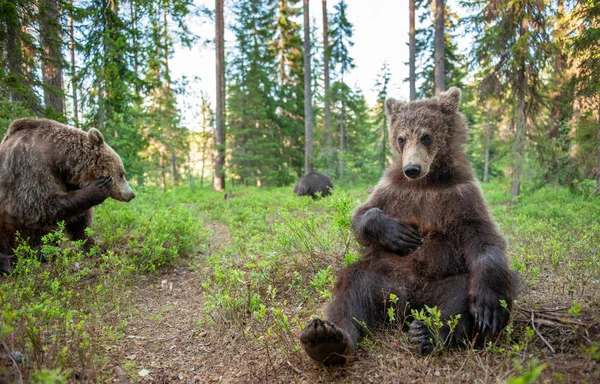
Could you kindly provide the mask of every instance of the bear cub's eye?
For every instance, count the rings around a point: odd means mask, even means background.
[[[404,138],[400,137],[397,140],[399,147],[402,148],[404,147],[405,143],[406,140]]]
[[[424,144],[422,145],[428,146],[432,144],[432,137],[431,135],[426,133],[421,138],[421,142]]]

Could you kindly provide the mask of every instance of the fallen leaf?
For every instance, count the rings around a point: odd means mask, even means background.
[[[139,376],[144,377],[149,375],[150,373],[150,371],[146,369],[143,369],[138,372],[138,374]]]

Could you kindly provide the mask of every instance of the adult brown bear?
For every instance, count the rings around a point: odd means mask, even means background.
[[[295,185],[292,192],[300,196],[310,196],[314,199],[316,199],[320,196],[325,197],[330,195],[333,188],[333,184],[330,178],[324,174],[314,171],[312,171],[307,174],[302,176]]]
[[[97,129],[91,129],[87,132],[50,120],[25,118],[13,121],[0,145],[0,272],[5,273],[11,271],[11,263],[14,259],[15,235],[18,230],[22,239],[28,239],[32,248],[40,245],[42,236],[56,228],[57,222],[65,221],[67,231],[74,240],[88,240],[84,230],[91,225],[92,207],[101,203],[109,197],[122,201],[130,201],[135,195],[127,182],[122,161],[116,152],[106,144],[102,135]]]
[[[470,344],[502,330],[507,324],[513,296],[513,276],[505,259],[505,242],[490,215],[471,166],[462,147],[467,135],[466,122],[459,111],[460,89],[453,88],[435,98],[405,104],[392,99],[386,100],[391,145],[398,158],[387,170],[368,200],[356,209],[353,219],[353,227],[358,241],[363,247],[362,258],[342,271],[335,286],[333,300],[327,310],[327,320],[313,319],[301,333],[301,343],[310,357],[325,364],[343,364],[353,355],[358,341],[370,330],[385,320],[386,306],[391,294],[396,295],[401,311],[405,302],[410,310],[438,306],[443,321],[460,314],[458,324],[452,333],[446,324],[441,331],[442,342],[456,345],[466,341]],[[420,354],[433,352],[432,336],[423,321],[413,320],[408,334]]]

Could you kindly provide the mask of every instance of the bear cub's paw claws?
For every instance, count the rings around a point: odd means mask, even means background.
[[[352,349],[348,340],[344,332],[333,324],[327,321],[319,319],[313,319],[300,334],[300,339],[307,354],[313,359],[326,365],[342,365],[346,363],[351,355]]]
[[[418,354],[424,356],[431,354],[434,350],[434,346],[432,342],[432,336],[430,332],[427,328],[423,321],[418,320],[414,320],[410,325],[409,330],[409,336],[410,340]]]

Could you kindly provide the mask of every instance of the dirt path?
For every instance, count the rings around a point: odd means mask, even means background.
[[[224,347],[222,337],[215,338],[210,329],[202,327],[201,312],[204,296],[201,286],[203,270],[183,267],[140,282],[133,297],[131,315],[125,319],[124,336],[114,345],[110,347],[108,353],[111,359],[113,382],[122,383],[168,383],[172,382],[197,383],[221,381],[225,370],[229,368],[223,366],[222,348]],[[215,224],[208,224],[212,235],[210,241],[211,249],[227,242],[229,237],[225,225]],[[190,260],[191,266],[195,260]]]

